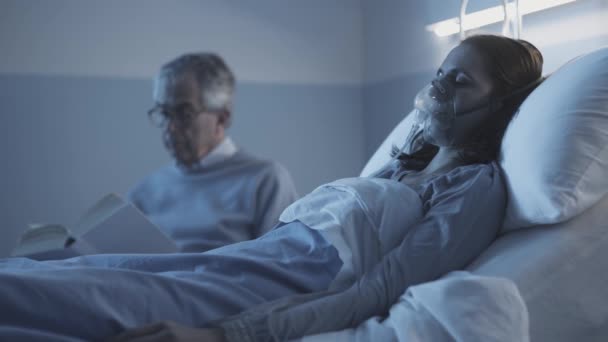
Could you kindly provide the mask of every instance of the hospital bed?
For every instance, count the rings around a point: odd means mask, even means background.
[[[500,160],[509,184],[510,202],[517,202],[507,212],[519,212],[517,219],[510,222],[496,241],[466,269],[477,275],[506,277],[516,284],[529,313],[531,341],[608,341],[608,59],[608,46],[568,63],[552,75],[530,95],[511,124],[503,141],[503,158],[516,158],[510,164]],[[399,123],[368,162],[361,175],[365,176],[387,161],[391,145],[398,145],[411,127],[411,114]],[[566,179],[570,175],[561,175],[562,169],[571,173],[581,173],[570,189],[556,182]],[[529,188],[541,188],[534,182],[539,179],[547,183],[538,191]],[[513,146],[505,146],[506,139],[514,139]],[[520,156],[506,155],[516,148]],[[565,201],[558,203],[555,198],[564,195]],[[531,171],[527,171],[521,164],[528,165]]]
[[[515,282],[526,304],[530,318],[530,341],[604,341],[608,339],[608,199],[607,196],[596,205],[570,220],[561,223],[532,227],[504,234],[496,241],[475,261],[467,268],[475,274],[505,277]]]

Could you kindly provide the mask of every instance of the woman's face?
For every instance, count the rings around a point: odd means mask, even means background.
[[[496,84],[491,77],[489,70],[490,64],[485,56],[473,46],[466,44],[461,44],[451,51],[437,71],[436,80],[452,89],[454,110],[456,116],[451,128],[447,130],[439,125],[436,120],[430,120],[429,126],[425,128],[424,136],[426,141],[432,143],[436,141],[451,141],[454,146],[465,144],[468,140],[492,114],[489,106],[484,106],[489,103]]]

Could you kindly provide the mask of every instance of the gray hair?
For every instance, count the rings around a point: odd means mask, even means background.
[[[176,58],[164,65],[161,69],[160,76],[165,77],[179,77],[186,74],[190,74],[194,76],[198,83],[201,89],[201,97],[205,110],[214,111],[231,111],[232,107],[232,101],[235,84],[235,79],[232,72],[221,57],[213,53],[189,53]]]

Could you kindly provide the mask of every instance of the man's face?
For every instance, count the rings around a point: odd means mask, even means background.
[[[217,113],[205,111],[203,105],[201,97],[201,89],[193,76],[186,74],[185,75],[173,76],[161,75],[156,79],[154,89],[154,99],[156,106],[160,107],[167,120],[164,126],[163,138],[165,145],[178,163],[185,166],[191,166],[209,153],[224,138],[224,129],[222,121]]]

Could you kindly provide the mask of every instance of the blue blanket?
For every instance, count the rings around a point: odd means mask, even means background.
[[[335,248],[317,232],[296,221],[279,228],[259,239],[217,249],[204,253],[160,255],[93,255],[58,261],[37,262],[26,258],[7,259],[0,262],[0,339],[17,340],[97,340],[107,338],[125,329],[161,320],[170,320],[196,326],[234,314],[260,303],[298,293],[307,293],[326,289],[342,265]]]

